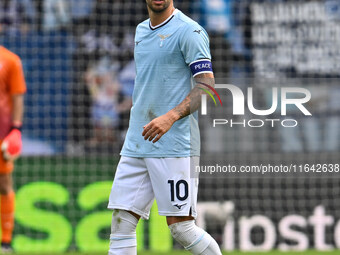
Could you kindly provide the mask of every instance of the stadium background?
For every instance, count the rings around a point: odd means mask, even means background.
[[[119,153],[127,126],[134,78],[133,47],[135,26],[147,17],[144,1],[94,0],[5,0],[0,3],[0,43],[16,53],[22,58],[28,89],[25,101],[26,108],[23,131],[24,139],[24,155],[17,163],[14,177],[17,194],[16,224],[13,245],[16,250],[22,252],[81,251],[86,252],[107,251],[111,214],[105,209]],[[271,88],[290,86],[307,88],[313,93],[309,106],[314,117],[305,118],[292,110],[289,117],[299,120],[299,126],[293,129],[264,127],[258,129],[238,127],[234,128],[223,127],[212,131],[208,120],[201,121],[202,148],[202,164],[258,165],[262,164],[339,164],[340,134],[339,72],[340,68],[340,0],[313,1],[183,0],[175,0],[175,6],[202,24],[209,33],[215,73],[218,83],[233,83],[245,91],[250,85],[256,90],[255,105],[259,108],[268,109],[271,102],[269,98]],[[200,224],[205,226],[225,250],[309,250],[329,250],[340,249],[340,175],[317,174],[249,176],[221,174],[212,176],[202,175],[199,196]],[[157,253],[179,248],[171,239],[164,220],[158,217],[154,206],[152,220],[139,224],[139,250],[148,249]],[[214,110],[215,115],[222,114],[231,119],[231,97],[223,94],[221,99],[228,105]],[[283,218],[288,223],[294,234],[284,227]]]

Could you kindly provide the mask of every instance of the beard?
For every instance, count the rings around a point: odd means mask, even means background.
[[[164,0],[164,3],[161,5],[154,5],[152,0],[146,0],[147,5],[150,10],[156,13],[160,13],[164,11],[170,6],[171,2],[171,0]]]

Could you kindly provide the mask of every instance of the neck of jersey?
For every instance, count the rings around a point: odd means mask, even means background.
[[[150,19],[149,24],[149,25],[152,30],[154,30],[165,25],[166,24],[171,20],[178,11],[178,9],[175,9],[173,12],[166,20],[159,24],[155,26],[152,26],[151,21]]]

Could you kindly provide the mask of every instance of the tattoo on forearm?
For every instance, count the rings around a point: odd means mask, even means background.
[[[207,90],[205,89],[212,90],[208,88],[210,88],[214,86],[214,79],[215,78],[207,76],[210,74],[204,74],[200,75],[196,80],[195,78],[196,84],[196,85],[191,91],[185,99],[177,106],[173,109],[180,117],[178,118],[181,119],[197,111],[201,104],[201,95],[206,94],[203,89]]]
[[[179,114],[180,118],[178,119],[181,119],[189,115],[197,110],[200,106],[201,102],[201,98],[202,94],[205,94],[203,90],[201,90],[197,85],[195,88],[194,87],[185,99],[184,99],[182,103],[181,103],[173,109],[175,111]]]

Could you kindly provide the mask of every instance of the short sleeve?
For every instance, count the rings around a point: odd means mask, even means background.
[[[22,94],[26,92],[26,86],[24,76],[23,67],[22,69],[22,64],[19,58],[13,60],[10,73],[9,82],[9,90],[11,95],[20,94]]]
[[[183,33],[180,47],[186,63],[188,65],[198,60],[203,59],[211,60],[211,57],[209,45],[209,38],[207,33],[201,26],[196,23],[192,23],[194,24],[189,24]]]

